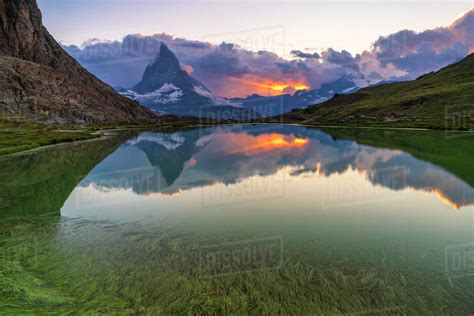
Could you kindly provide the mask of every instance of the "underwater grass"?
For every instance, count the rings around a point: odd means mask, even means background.
[[[474,301],[471,282],[466,280],[450,285],[442,271],[421,272],[415,269],[398,269],[337,258],[327,260],[322,256],[299,258],[285,254],[286,260],[279,269],[247,273],[236,270],[233,274],[217,277],[204,277],[198,265],[200,244],[195,237],[169,233],[162,228],[87,221],[76,219],[63,220],[44,217],[39,219],[10,219],[1,221],[0,266],[0,308],[4,313],[117,314],[142,314],[146,315],[167,314],[217,315],[226,314],[342,314],[346,313],[419,314],[465,314],[470,312]]]

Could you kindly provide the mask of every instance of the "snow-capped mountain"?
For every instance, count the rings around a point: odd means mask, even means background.
[[[254,94],[246,98],[234,98],[230,99],[231,102],[242,105],[259,113],[264,117],[276,116],[285,113],[290,112],[296,108],[303,108],[312,105],[324,102],[332,98],[336,94],[343,94],[355,92],[359,89],[350,77],[343,77],[329,84],[323,84],[320,89],[305,91],[298,91],[293,95],[287,94],[276,96],[267,97]]]
[[[182,69],[178,60],[165,44],[162,44],[159,52],[153,64],[149,65],[146,69],[140,83],[129,89],[123,89],[118,91],[123,95],[140,103],[158,114],[169,114],[183,116],[189,116],[206,117],[220,119],[237,119],[235,120],[259,118],[259,115],[251,109],[237,105],[230,104],[229,102],[215,98],[206,86],[194,78],[189,75],[186,71]]]

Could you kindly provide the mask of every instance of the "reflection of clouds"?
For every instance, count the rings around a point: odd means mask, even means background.
[[[363,146],[352,141],[336,140],[323,132],[302,127],[290,126],[271,128],[264,126],[253,127],[235,126],[184,132],[174,134],[144,133],[122,147],[100,165],[107,165],[114,156],[120,156],[127,146],[133,146],[144,152],[150,163],[141,169],[119,170],[103,173],[92,172],[83,182],[84,187],[91,183],[102,187],[131,189],[138,194],[162,193],[169,194],[220,183],[226,184],[235,184],[253,176],[270,176],[287,167],[291,176],[305,176],[315,173],[329,177],[335,174],[342,174],[355,169],[372,184],[394,190],[403,190],[409,188],[431,193],[453,208],[474,204],[474,189],[466,183],[445,170],[400,151]]]

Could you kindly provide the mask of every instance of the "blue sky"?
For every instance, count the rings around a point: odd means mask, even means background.
[[[212,1],[196,0],[192,1],[112,0],[39,0],[39,5],[43,13],[44,23],[53,35],[62,42],[72,44],[80,44],[89,38],[110,39],[122,39],[125,35],[137,33],[151,34],[164,32],[189,39],[208,41],[217,44],[224,40],[231,42],[253,30],[262,28],[266,29],[270,38],[273,32],[284,34],[285,48],[283,52],[279,47],[274,48],[279,55],[287,54],[293,49],[313,48],[320,51],[329,47],[339,50],[345,49],[352,53],[359,53],[368,48],[381,35],[386,35],[405,29],[420,31],[448,25],[458,16],[472,7],[474,2],[470,0],[446,1],[429,1],[425,0],[411,1],[348,0],[344,1],[267,1],[263,0],[247,1]],[[272,46],[264,48],[272,51]],[[215,36],[216,32],[225,34]],[[257,50],[260,45],[254,45]],[[248,48],[253,48],[251,43]]]

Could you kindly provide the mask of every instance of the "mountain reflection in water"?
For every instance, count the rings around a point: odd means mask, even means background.
[[[314,176],[325,177],[330,181],[331,177],[350,174],[367,179],[372,186],[385,188],[395,191],[410,189],[433,194],[442,202],[454,209],[458,209],[474,204],[474,190],[469,184],[447,171],[433,164],[420,160],[405,152],[362,145],[350,140],[336,140],[328,134],[319,130],[293,126],[250,126],[219,127],[172,133],[161,133],[145,132],[126,142],[112,154],[95,167],[81,183],[80,187],[103,192],[110,192],[120,190],[130,190],[139,195],[151,196],[155,194],[172,195],[198,188],[203,188],[219,184],[230,185],[237,185],[252,177],[269,177],[283,171],[290,178]]]

